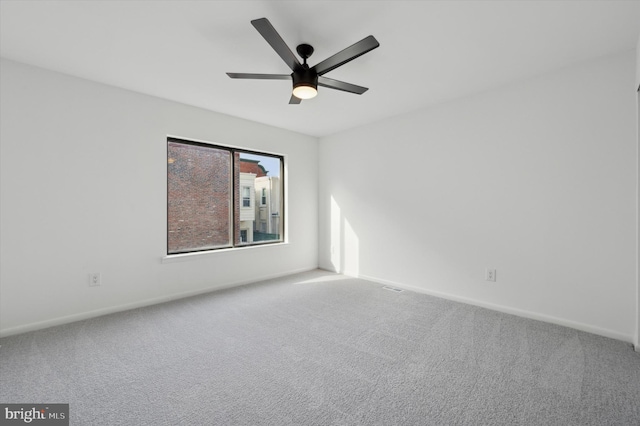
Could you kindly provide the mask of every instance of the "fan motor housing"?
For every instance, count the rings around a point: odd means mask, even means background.
[[[318,75],[314,70],[310,69],[300,69],[295,71],[292,75],[293,84],[293,88],[300,86],[311,86],[317,89],[318,79]]]

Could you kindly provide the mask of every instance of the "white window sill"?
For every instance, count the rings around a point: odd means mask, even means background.
[[[279,243],[272,243],[260,245],[255,245],[244,247],[237,247],[220,249],[203,251],[189,253],[166,255],[161,258],[161,263],[170,263],[188,261],[199,259],[205,257],[211,257],[231,254],[249,250],[255,250],[272,249],[289,245],[289,242],[281,242]]]

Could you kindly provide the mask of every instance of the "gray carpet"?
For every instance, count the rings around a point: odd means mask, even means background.
[[[640,355],[625,343],[558,326],[512,316],[407,291],[398,293],[382,289],[382,285],[319,271],[311,272],[0,339],[0,403],[70,403],[71,425],[591,425],[640,425]]]

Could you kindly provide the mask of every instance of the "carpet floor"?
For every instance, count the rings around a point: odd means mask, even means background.
[[[629,344],[583,332],[407,291],[396,293],[379,284],[317,270],[0,339],[0,403],[70,403],[70,425],[525,425],[640,425],[640,357]]]

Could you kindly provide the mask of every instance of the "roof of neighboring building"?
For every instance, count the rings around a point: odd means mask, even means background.
[[[258,160],[253,160],[240,158],[240,173],[252,173],[256,175],[256,177],[260,177],[267,176],[267,172],[264,168],[259,162]]]

